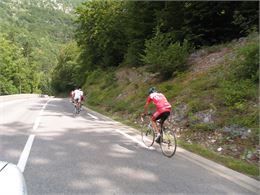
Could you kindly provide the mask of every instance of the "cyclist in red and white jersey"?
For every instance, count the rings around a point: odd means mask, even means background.
[[[81,108],[81,102],[83,99],[83,92],[80,87],[76,87],[76,89],[72,92],[72,96],[74,100],[74,103],[79,104]]]
[[[161,93],[159,93],[157,92],[155,87],[151,87],[149,90],[149,95],[147,99],[146,103],[144,107],[144,114],[147,114],[148,105],[152,102],[156,107],[157,110],[153,114],[151,118],[152,125],[155,130],[156,130],[157,134],[156,139],[154,139],[158,142],[159,141],[160,133],[159,129],[156,124],[156,120],[160,119],[163,121],[164,121],[169,117],[171,110],[171,105],[167,100],[165,96]]]

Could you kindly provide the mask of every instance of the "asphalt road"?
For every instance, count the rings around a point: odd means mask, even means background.
[[[218,165],[208,166],[212,162],[206,161],[183,150],[179,149],[173,158],[164,157],[158,148],[147,149],[142,144],[138,131],[107,118],[88,109],[84,109],[77,118],[72,116],[73,106],[67,99],[49,98],[30,98],[32,99],[10,100],[0,101],[0,160],[14,163],[23,171],[29,195],[67,194],[71,195],[76,194],[258,194],[258,189],[239,181],[240,175],[235,177],[231,174],[227,175],[226,169],[220,173]],[[260,183],[255,181],[256,185]]]

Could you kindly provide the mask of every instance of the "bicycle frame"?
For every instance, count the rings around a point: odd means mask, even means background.
[[[80,113],[80,109],[81,105],[79,101],[75,100],[77,101],[74,101],[74,108],[75,106],[74,113],[74,117],[77,116],[75,115]]]

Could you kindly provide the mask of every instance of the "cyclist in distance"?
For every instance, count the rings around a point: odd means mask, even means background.
[[[77,87],[73,92],[73,96],[74,102],[80,105],[81,108],[81,102],[83,95],[83,91],[81,91],[80,87]]]
[[[149,87],[149,95],[147,99],[146,103],[144,106],[144,115],[147,115],[147,112],[148,106],[152,101],[154,105],[155,105],[157,110],[152,115],[151,119],[152,125],[154,129],[157,133],[157,135],[155,139],[156,142],[159,142],[160,135],[160,131],[156,123],[156,120],[160,119],[163,121],[164,121],[169,117],[171,110],[171,105],[167,100],[165,96],[161,93],[159,93],[157,92],[155,87],[151,87],[150,89]]]

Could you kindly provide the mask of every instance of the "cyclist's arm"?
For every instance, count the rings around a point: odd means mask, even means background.
[[[147,116],[148,111],[147,113],[148,109],[149,102],[147,101],[145,105],[144,106],[144,114],[146,114]]]
[[[152,100],[150,96],[150,94],[147,99],[146,104],[144,106],[144,114],[147,115],[148,111],[148,106],[151,102]]]

